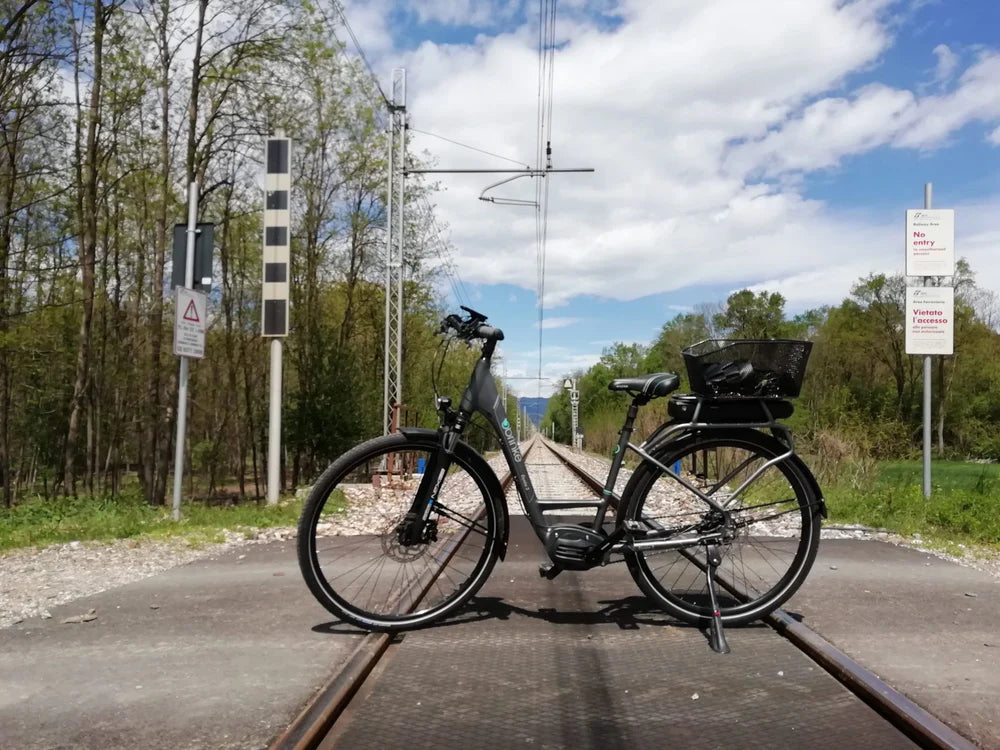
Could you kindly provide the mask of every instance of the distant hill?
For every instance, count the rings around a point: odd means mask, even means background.
[[[540,426],[543,417],[547,410],[547,406],[549,399],[548,397],[542,398],[538,397],[534,398],[523,397],[518,400],[519,408],[526,411],[529,419],[534,423],[536,427]]]

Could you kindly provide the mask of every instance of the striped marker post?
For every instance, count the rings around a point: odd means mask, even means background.
[[[276,505],[281,484],[280,473],[281,402],[282,378],[282,338],[288,335],[289,316],[290,218],[290,176],[291,142],[278,130],[274,137],[267,138],[265,153],[265,188],[262,293],[262,336],[271,339],[270,360],[267,503]]]

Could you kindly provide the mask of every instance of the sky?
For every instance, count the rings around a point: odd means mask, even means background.
[[[1000,292],[1000,2],[989,0],[563,0],[557,5],[551,128],[553,168],[593,167],[593,174],[550,174],[540,380],[539,373],[538,277],[535,209],[482,202],[478,195],[501,175],[436,175],[441,189],[432,199],[461,282],[462,299],[504,330],[503,358],[511,388],[525,396],[547,396],[566,373],[589,368],[614,341],[650,344],[666,321],[701,304],[720,303],[738,289],[779,291],[789,314],[842,301],[860,276],[903,272],[905,209],[923,207],[924,183],[933,182],[933,207],[956,209],[956,253],[969,261],[980,285]],[[516,0],[349,0],[345,15],[386,92],[395,68],[406,68],[409,148],[440,169],[517,168],[515,164],[449,143],[437,135],[533,166],[537,139],[539,3]],[[533,200],[533,178],[521,178],[490,194]]]

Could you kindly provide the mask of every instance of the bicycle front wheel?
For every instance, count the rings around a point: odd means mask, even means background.
[[[502,522],[500,501],[489,491],[488,466],[476,455],[458,449],[418,542],[406,541],[399,531],[411,506],[425,468],[431,466],[440,446],[434,436],[394,434],[363,443],[334,462],[315,484],[306,503],[299,525],[298,548],[300,567],[307,584],[320,603],[339,618],[369,630],[399,630],[422,626],[449,614],[473,595],[487,578],[499,553]]]
[[[779,441],[757,430],[711,431],[663,446],[652,456],[692,485],[731,512],[730,540],[718,544],[723,560],[717,571],[719,614],[727,624],[741,624],[766,616],[794,593],[808,574],[817,552],[820,531],[821,501],[799,460],[787,459],[766,467],[768,461],[788,451]],[[630,572],[642,591],[676,618],[699,625],[712,616],[706,577],[706,546],[694,545],[680,549],[629,552],[626,556]],[[660,536],[680,538],[718,529],[722,519],[703,499],[647,460],[635,471],[623,496],[629,499],[625,517]]]

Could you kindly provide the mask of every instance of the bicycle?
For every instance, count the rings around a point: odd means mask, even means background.
[[[448,315],[440,330],[465,343],[482,339],[482,349],[457,410],[448,398],[435,394],[440,429],[406,428],[355,447],[333,462],[312,488],[299,522],[298,555],[304,579],[319,602],[340,619],[372,631],[395,631],[425,626],[454,612],[477,592],[506,551],[510,523],[506,499],[494,469],[463,438],[474,412],[480,412],[496,432],[523,509],[550,559],[538,571],[550,580],[565,570],[583,570],[623,560],[641,591],[670,615],[689,623],[708,626],[712,649],[728,652],[722,625],[739,625],[764,617],[788,599],[804,581],[816,556],[825,504],[816,480],[796,452],[790,430],[777,421],[791,415],[809,353],[809,341],[706,341],[683,351],[694,394],[673,395],[668,402],[669,419],[636,447],[630,441],[639,408],[678,389],[679,375],[666,373],[612,380],[608,388],[632,395],[600,500],[537,498],[489,366],[502,330],[486,324],[486,316],[463,306],[468,316]],[[545,513],[590,507],[595,518],[582,524],[547,521]],[[641,459],[620,495],[614,491],[627,449]]]

